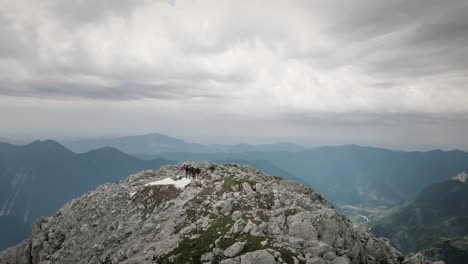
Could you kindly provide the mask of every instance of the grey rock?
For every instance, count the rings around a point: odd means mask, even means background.
[[[242,219],[240,219],[236,221],[230,230],[231,233],[239,233],[243,231],[246,225],[245,221]]]
[[[274,256],[267,251],[265,250],[257,250],[259,251],[250,252],[245,254],[240,257],[241,259],[241,264],[269,264],[276,263]]]
[[[247,194],[251,194],[255,192],[253,190],[249,183],[245,182],[243,182],[242,185],[242,187],[244,191]]]
[[[219,262],[224,264],[245,263],[285,263],[285,257],[276,249],[280,248],[292,252],[292,261],[313,264],[331,264],[366,263],[397,263],[402,254],[392,247],[388,239],[376,239],[364,225],[353,227],[352,223],[337,212],[329,202],[316,198],[320,195],[305,185],[286,180],[275,179],[247,166],[229,165],[218,165],[206,162],[188,163],[201,168],[203,172],[197,184],[193,181],[183,189],[174,189],[169,184],[149,187],[144,184],[173,177],[181,164],[161,167],[159,171],[146,171],[132,175],[117,183],[103,185],[66,204],[53,216],[38,219],[33,225],[32,236],[17,245],[0,252],[0,263],[16,264],[77,263],[122,263],[126,264],[153,263],[153,259],[163,259],[179,264],[182,255],[174,251],[182,242],[205,243],[205,232],[210,231],[213,239],[206,247],[206,252],[202,252],[201,263]],[[246,247],[243,238],[259,239],[262,250],[244,253]],[[405,264],[429,264],[421,254],[406,256]],[[224,188],[223,177],[238,178],[243,184],[233,184],[230,189]],[[246,180],[256,182],[254,192]],[[226,241],[236,241],[230,247],[224,248]]]
[[[417,254],[410,256],[404,260],[403,260],[402,264],[423,264],[425,263],[425,259],[423,255],[421,253],[417,253]]]
[[[223,255],[229,257],[233,257],[237,255],[243,250],[246,243],[244,242],[237,242],[235,243],[226,249],[224,250]]]
[[[289,232],[287,233],[291,236],[295,236],[301,238],[305,240],[317,240],[318,234],[318,233],[314,226],[312,222],[312,216],[307,213],[303,212],[289,217],[288,220]]]
[[[241,219],[242,215],[242,212],[240,211],[234,211],[231,215],[231,219],[234,221],[236,221],[240,219]]]
[[[335,253],[336,252],[330,251],[327,252],[322,255],[323,259],[327,261],[331,261],[335,259],[337,257]]]
[[[259,227],[249,220],[248,221],[246,225],[242,231],[244,233],[255,233],[257,232],[257,228]]]
[[[331,262],[331,264],[351,264],[350,260],[346,257],[338,257],[334,259]]]
[[[307,260],[306,264],[326,264],[326,263],[322,258],[318,257],[313,257],[315,258],[311,258]]]
[[[241,263],[240,258],[233,258],[231,259],[226,259],[221,261],[220,264],[239,264]]]
[[[260,194],[263,190],[263,185],[260,183],[256,183],[255,187],[255,191],[258,192],[260,192]]]
[[[230,201],[222,200],[218,202],[213,206],[216,208],[223,214],[225,214],[231,211],[232,209],[232,205]]]
[[[203,262],[208,262],[213,260],[214,254],[212,252],[208,252],[208,253],[203,254],[200,259]]]

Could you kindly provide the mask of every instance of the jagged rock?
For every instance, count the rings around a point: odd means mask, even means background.
[[[242,212],[240,211],[234,211],[231,215],[231,219],[234,221],[236,221],[240,219],[241,219],[242,215]]]
[[[402,264],[424,264],[425,262],[424,256],[421,253],[417,253],[417,254],[410,256],[409,256],[404,260],[403,260]]]
[[[232,210],[232,206],[231,202],[224,200],[222,200],[218,202],[213,206],[218,209],[219,209],[222,214],[225,214],[231,211]]]
[[[203,162],[189,164],[201,168],[202,172],[198,179],[179,186],[186,178],[173,182],[179,165],[161,167],[159,171],[143,171],[117,183],[103,185],[66,204],[53,216],[38,219],[33,225],[32,235],[21,243],[0,253],[0,263],[19,264],[92,263],[121,264],[148,263],[190,263],[196,260],[203,263],[218,262],[225,264],[273,263],[341,264],[356,263],[376,264],[381,263],[397,264],[402,256],[386,239],[378,239],[369,233],[367,226],[354,226],[350,221],[340,214],[319,194],[305,185],[268,176],[249,167],[232,164],[224,165]],[[408,264],[428,263],[421,254],[408,256],[403,263]],[[246,252],[250,249],[261,249],[251,252]]]
[[[235,243],[226,249],[224,250],[223,255],[229,257],[233,257],[239,254],[243,249],[246,243],[247,242],[237,242]]]
[[[246,194],[251,194],[255,192],[253,190],[249,183],[245,182],[243,182],[242,185],[242,187]]]
[[[315,258],[308,259],[306,263],[307,264],[326,264],[326,263],[322,258],[318,257],[313,257]]]
[[[220,264],[239,264],[240,262],[240,258],[234,258],[232,259],[226,259],[221,261]]]
[[[213,260],[214,254],[211,252],[207,252],[209,253],[206,253],[202,255],[200,260],[203,262],[211,262],[209,261]]]
[[[313,216],[312,216],[307,213],[303,212],[289,217],[288,222],[289,230],[288,235],[293,236],[301,238],[305,240],[317,240],[318,235],[317,231],[312,223],[312,220]]]
[[[258,183],[256,183],[255,187],[255,191],[258,192],[262,193],[261,192],[263,191],[262,184]]]
[[[230,231],[232,233],[238,233],[243,231],[246,225],[245,221],[242,219],[240,219],[236,221],[232,227]]]
[[[334,258],[331,262],[331,264],[351,264],[350,260],[346,257],[336,257],[338,258]]]
[[[259,251],[250,252],[245,254],[240,257],[241,259],[241,264],[269,264],[276,263],[274,256],[267,251],[265,250],[257,250]]]
[[[323,259],[327,261],[331,261],[335,259],[337,257],[335,253],[336,252],[330,251],[327,252],[323,254]]]

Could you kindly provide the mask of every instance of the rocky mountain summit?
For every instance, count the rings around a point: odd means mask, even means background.
[[[25,263],[29,264],[44,263],[91,263],[220,263],[224,264],[273,263],[336,264],[359,263],[400,263],[411,264],[434,263],[425,260],[421,253],[404,256],[390,245],[387,239],[374,237],[365,225],[354,226],[349,220],[337,212],[321,195],[305,185],[264,174],[250,167],[233,164],[221,165],[205,162],[191,164],[203,170],[197,179],[177,179],[177,166],[164,166],[157,171],[146,171],[133,175],[115,184],[105,184],[66,204],[54,216],[38,219],[33,225],[32,235],[21,243],[0,253],[0,263]]]

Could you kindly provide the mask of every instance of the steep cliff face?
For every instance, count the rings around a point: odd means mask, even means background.
[[[53,216],[34,222],[32,235],[20,244],[0,253],[0,263],[225,263],[305,263],[309,264],[330,263],[338,264],[357,263],[425,263],[424,257],[419,254],[405,257],[391,246],[387,239],[373,237],[367,230],[366,226],[354,226],[350,221],[340,214],[319,194],[307,186],[277,177],[268,176],[249,167],[232,164],[220,165],[209,163],[192,163],[193,166],[201,168],[202,172],[197,179],[176,179],[177,166],[166,166],[157,171],[147,171],[134,175],[116,184],[107,184],[66,204]]]

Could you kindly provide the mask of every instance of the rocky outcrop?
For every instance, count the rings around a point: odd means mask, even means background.
[[[193,163],[197,167],[201,167],[204,172],[186,186],[174,184],[147,184],[151,182],[172,182],[165,178],[177,179],[177,166],[166,166],[157,171],[147,171],[134,175],[116,184],[106,184],[66,204],[53,216],[36,220],[31,237],[19,244],[0,253],[0,263],[50,264],[55,263],[214,263],[232,264],[269,263],[339,264],[360,263],[422,263],[418,255],[406,258],[391,246],[386,239],[373,237],[366,226],[355,226],[318,193],[305,185],[266,175],[249,167],[232,164],[220,165],[209,163]]]

